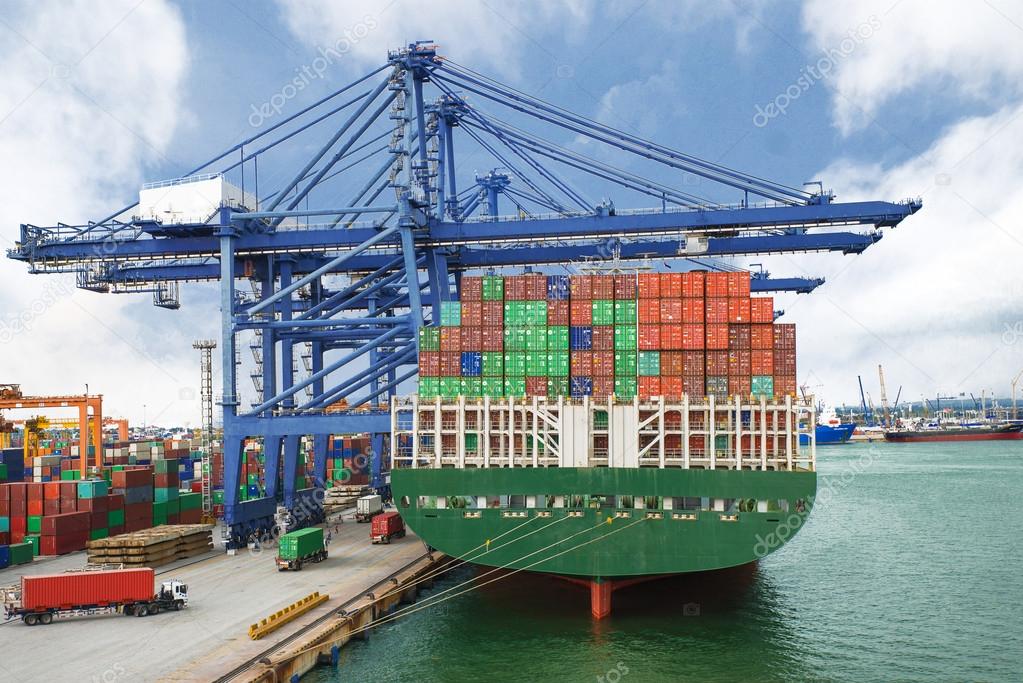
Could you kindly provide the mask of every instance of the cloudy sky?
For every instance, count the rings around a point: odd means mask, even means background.
[[[858,400],[857,373],[877,400],[876,364],[884,364],[891,393],[901,384],[905,398],[987,390],[1007,396],[1010,378],[1023,367],[1023,233],[1018,222],[1023,208],[1023,5],[999,0],[931,3],[920,0],[701,3],[685,1],[449,2],[430,6],[405,1],[172,3],[161,0],[89,2],[8,2],[0,22],[0,63],[7,86],[0,91],[1,242],[11,248],[21,223],[44,225],[94,220],[135,200],[141,182],[177,177],[193,163],[250,135],[252,115],[325,47],[348,37],[349,51],[283,108],[296,110],[382,63],[388,49],[415,39],[433,39],[451,59],[582,114],[690,153],[790,185],[820,179],[843,200],[923,198],[925,208],[861,256],[821,255],[763,258],[774,274],[825,276],[829,282],[812,295],[780,297],[787,319],[800,324],[799,379],[834,402]],[[75,289],[73,279],[28,275],[23,264],[0,260],[0,382],[21,382],[30,393],[102,391],[109,414],[164,424],[197,423],[198,358],[190,341],[217,334],[217,301],[209,287],[186,288],[181,311],[155,310],[148,295],[101,295]]]

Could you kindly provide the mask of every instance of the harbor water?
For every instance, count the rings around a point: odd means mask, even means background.
[[[590,619],[588,592],[555,578],[518,573],[379,627],[365,642],[350,643],[342,652],[339,670],[324,667],[308,674],[303,681],[585,681],[638,683],[648,681],[1018,681],[1023,667],[1023,572],[1018,551],[1023,532],[1023,442],[852,444],[819,449],[820,494],[808,524],[787,544],[755,565],[722,572],[676,577],[616,591],[613,616],[599,623]],[[463,568],[433,586],[432,595],[472,578],[477,570]]]

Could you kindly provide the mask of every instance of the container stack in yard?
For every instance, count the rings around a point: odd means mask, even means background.
[[[772,297],[751,297],[749,272],[699,272],[606,275],[551,276],[533,275],[462,277],[461,301],[442,303],[439,325],[420,329],[419,390],[420,398],[556,396],[631,399],[664,398],[750,396],[770,399],[796,395],[795,325],[775,323]]]

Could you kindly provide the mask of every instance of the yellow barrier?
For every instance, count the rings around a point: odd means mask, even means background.
[[[248,634],[251,639],[257,640],[286,624],[308,611],[329,600],[329,595],[320,595],[318,591],[278,611],[266,618],[261,619],[259,623],[250,625]]]

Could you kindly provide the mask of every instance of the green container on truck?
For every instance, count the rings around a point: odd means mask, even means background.
[[[293,570],[298,571],[302,569],[303,564],[311,562],[321,562],[328,557],[324,539],[323,529],[318,527],[312,527],[295,531],[282,535],[279,540],[279,547],[276,562],[279,571]]]

